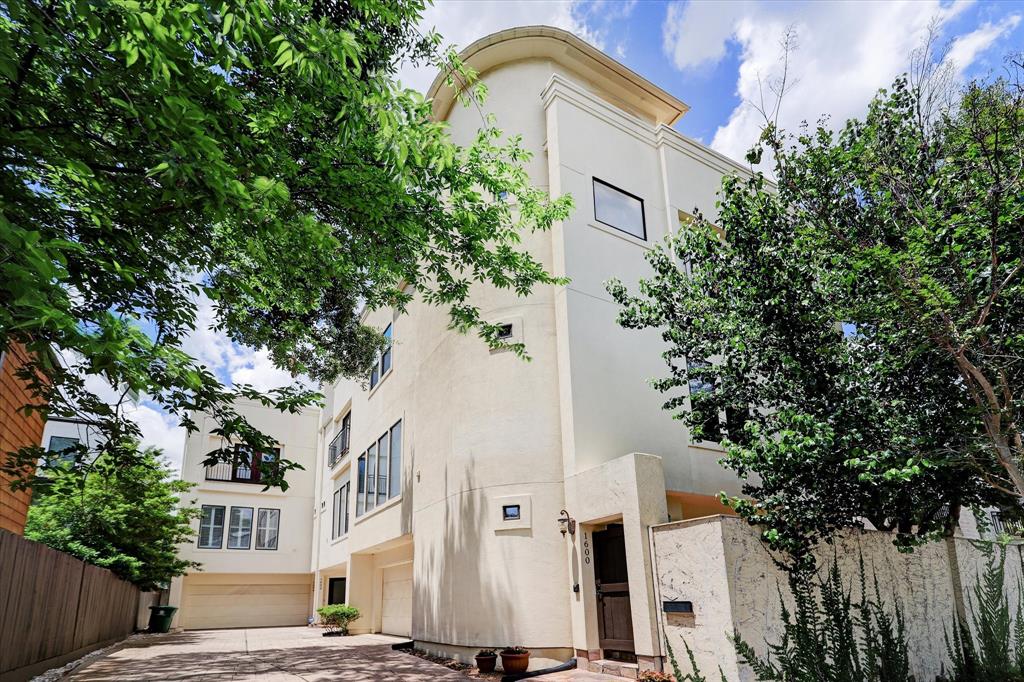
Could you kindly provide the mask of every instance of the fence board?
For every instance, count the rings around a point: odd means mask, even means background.
[[[26,679],[48,667],[63,664],[62,658],[77,655],[129,634],[134,630],[139,598],[139,588],[118,578],[108,570],[89,565],[71,556],[5,531],[0,531],[0,676],[4,681]]]

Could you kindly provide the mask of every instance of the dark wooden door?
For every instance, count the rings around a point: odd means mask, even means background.
[[[604,651],[604,657],[624,660],[635,660],[635,654],[623,529],[622,525],[609,525],[607,530],[593,532],[597,601],[599,645]]]

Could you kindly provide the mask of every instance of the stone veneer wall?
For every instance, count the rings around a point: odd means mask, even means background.
[[[726,634],[735,630],[762,655],[767,641],[778,642],[781,632],[779,589],[790,603],[785,573],[779,570],[758,538],[758,532],[736,517],[717,516],[660,525],[651,529],[659,603],[666,601],[692,601],[693,615],[661,613],[662,632],[672,647],[684,673],[688,668],[683,641],[689,645],[704,675],[717,680],[719,665],[730,682],[754,681],[753,671],[740,665]],[[859,599],[859,563],[862,556],[870,590],[873,576],[877,576],[883,601],[889,605],[897,597],[903,609],[913,671],[919,682],[930,682],[948,666],[944,633],[951,626],[962,592],[969,606],[975,581],[987,563],[979,541],[960,538],[932,543],[905,554],[897,551],[887,533],[866,531],[845,533],[831,546],[824,546],[818,551],[819,566],[826,568],[836,560],[846,583],[854,586],[854,599]],[[1018,600],[1015,595],[1022,578],[1022,545],[1012,544],[1006,550],[1006,582],[1011,610],[1016,611]]]

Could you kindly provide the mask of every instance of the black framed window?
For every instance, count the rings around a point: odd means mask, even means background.
[[[366,455],[365,453],[358,458],[357,473],[357,490],[356,515],[360,516],[365,512],[366,466]]]
[[[389,324],[383,333],[387,344],[384,350],[378,354],[373,368],[371,372],[370,383],[372,389],[384,376],[392,366],[393,349],[392,348],[392,324]]]
[[[343,484],[339,481],[333,495],[332,520],[332,540],[344,535],[348,532],[349,524],[350,481],[346,480]]]
[[[356,515],[360,516],[396,497],[401,493],[401,474],[402,422],[398,421],[375,442],[358,460],[358,477],[356,507]]]
[[[613,186],[595,177],[593,181],[594,211],[595,219],[599,222],[646,241],[645,211],[643,199],[637,196]]]
[[[253,517],[253,507],[240,507],[232,506],[230,509],[230,514],[227,545],[227,549],[249,549],[251,545]]]
[[[198,548],[218,549],[222,547],[223,541],[225,506],[202,505],[198,543]]]
[[[259,508],[257,518],[255,548],[258,550],[278,550],[278,544],[280,525],[280,510],[269,508]]]

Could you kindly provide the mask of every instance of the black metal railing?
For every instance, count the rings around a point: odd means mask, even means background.
[[[328,448],[328,462],[329,468],[332,468],[342,460],[349,452],[350,427],[347,422],[331,442]]]

